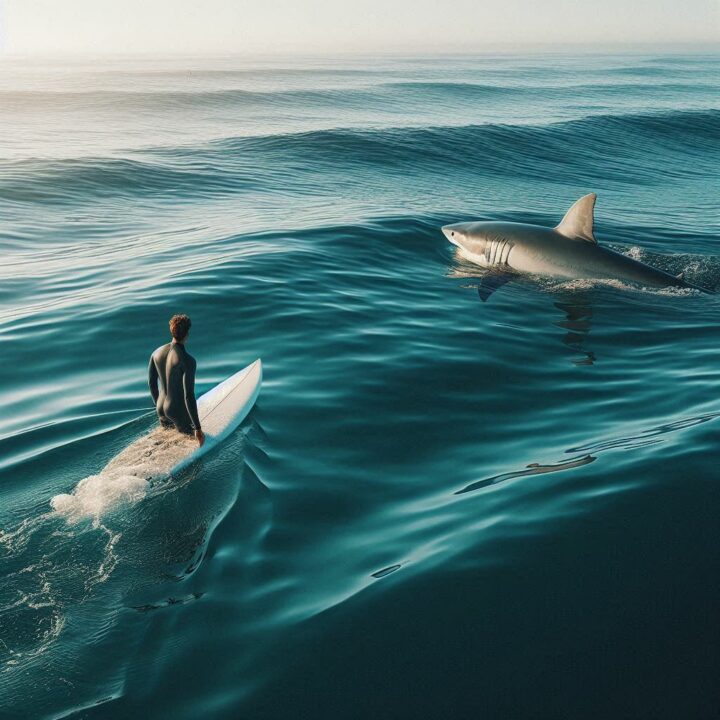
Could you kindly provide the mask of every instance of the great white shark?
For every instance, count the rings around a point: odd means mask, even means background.
[[[598,244],[594,234],[594,208],[597,195],[592,192],[576,201],[555,228],[523,223],[485,221],[457,223],[443,226],[442,231],[448,240],[459,248],[462,256],[488,270],[479,287],[479,294],[484,302],[494,290],[518,274],[528,274],[563,279],[613,279],[653,288],[677,287],[703,290],[687,283],[681,275],[675,276]]]

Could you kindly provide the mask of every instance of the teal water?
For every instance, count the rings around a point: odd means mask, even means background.
[[[597,191],[596,230],[600,242],[714,290],[720,288],[718,191],[720,55],[560,55],[269,61],[123,60],[63,64],[5,60],[0,63],[0,343],[0,716],[11,718],[705,718],[717,716],[720,661],[717,448],[720,428],[718,296],[688,291],[651,291],[609,283],[524,281],[507,284],[483,304],[476,293],[481,271],[456,256],[438,229],[450,221],[495,218],[554,225],[578,196]],[[144,376],[149,353],[165,340],[168,317],[177,311],[191,314],[200,393],[260,356],[266,377],[257,407],[227,442],[181,475],[130,488],[101,474],[108,460],[154,425]],[[83,500],[72,517],[53,510],[53,497],[72,492]]]

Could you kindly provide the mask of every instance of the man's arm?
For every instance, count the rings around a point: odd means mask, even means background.
[[[202,446],[204,440],[204,435],[201,428],[197,407],[194,388],[195,380],[196,363],[194,359],[189,358],[183,374],[183,387],[186,407],[194,428],[196,437]]]
[[[155,406],[157,405],[159,394],[158,378],[159,380],[158,372],[152,356],[150,358],[148,369],[148,382],[151,395]]]

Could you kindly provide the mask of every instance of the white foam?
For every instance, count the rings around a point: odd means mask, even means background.
[[[65,516],[69,522],[74,523],[86,516],[97,520],[111,510],[124,505],[133,504],[145,497],[149,485],[148,481],[137,476],[103,472],[97,475],[93,475],[81,480],[71,494],[60,494],[53,497],[51,503],[53,510],[58,513]]]
[[[623,252],[626,256],[636,260],[641,261],[645,258],[647,254],[645,250],[640,247],[635,246],[628,248]]]
[[[104,515],[139,502],[146,496],[150,488],[150,481],[166,475],[176,462],[196,446],[194,439],[176,432],[159,428],[139,439],[110,461],[100,473],[85,478],[78,483],[71,493],[55,495],[51,500],[52,510],[66,518],[68,522],[75,523],[84,518],[90,518],[97,524]]]
[[[642,286],[624,282],[616,279],[574,279],[565,281],[555,284],[551,280],[547,285],[552,289],[574,291],[585,290],[601,286],[642,293],[667,296],[686,296],[697,295],[702,292],[694,288],[677,286],[657,287]]]
[[[560,280],[562,281],[552,280],[548,280],[547,285],[553,289],[558,290],[577,291],[586,290],[600,286],[603,286],[626,290],[639,290],[643,289],[638,286],[630,285],[620,280],[616,279],[578,278],[579,279]]]

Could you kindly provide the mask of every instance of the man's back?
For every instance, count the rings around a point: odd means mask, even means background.
[[[152,396],[161,422],[174,425],[179,431],[189,434],[200,428],[194,389],[196,362],[181,343],[171,342],[156,349],[151,356],[149,366],[149,383]]]

